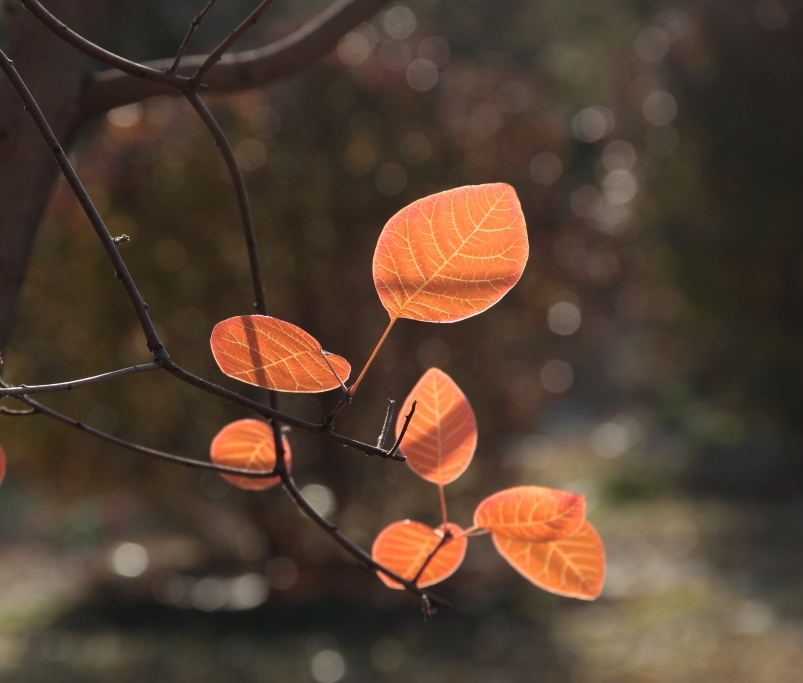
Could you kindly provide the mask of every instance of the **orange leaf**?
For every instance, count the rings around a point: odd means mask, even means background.
[[[372,549],[372,557],[376,561],[405,579],[412,581],[421,569],[429,556],[444,539],[444,525],[434,529],[424,524],[409,520],[403,520],[391,524],[381,531],[375,540]],[[459,526],[449,523],[448,528],[453,537],[445,542],[427,564],[417,582],[418,587],[427,587],[443,581],[455,572],[464,559],[468,540]],[[380,578],[389,587],[399,589],[404,587],[399,583],[378,572]]]
[[[5,477],[6,471],[6,456],[4,450],[0,445],[0,484],[2,483]]]
[[[373,263],[374,282],[382,303],[393,320],[400,317],[429,322],[453,322],[478,314],[496,303],[520,278],[528,257],[528,242],[524,217],[514,189],[506,183],[462,187],[432,195],[414,202],[393,216],[383,229],[377,245]]]
[[[252,470],[265,471],[272,469],[276,463],[276,455],[274,439],[271,427],[266,423],[252,419],[243,419],[226,425],[214,438],[210,447],[211,461],[216,464]],[[223,478],[236,487],[247,490],[265,490],[281,482],[279,477],[254,478],[235,475],[220,474]],[[286,464],[289,470],[291,462],[291,455],[289,444],[285,438],[284,443]]]
[[[219,323],[214,327],[211,338],[211,346],[214,357],[220,368],[226,375],[247,383],[279,391],[290,392],[320,392],[338,388],[349,376],[351,369],[350,364],[342,357],[325,352],[317,340],[300,328],[290,323],[268,316],[249,315],[230,318]]]
[[[577,533],[568,538],[542,543],[517,539],[494,533],[492,537],[495,546],[504,559],[515,569],[531,582],[547,591],[565,596],[588,600],[595,599],[601,593],[605,577],[605,551],[601,540],[595,529],[586,521]]]
[[[571,536],[581,528],[585,519],[586,502],[583,496],[569,492],[536,486],[520,486],[501,491],[488,497],[479,504],[475,512],[474,525],[500,535],[525,540],[540,542],[555,540]]]
[[[456,480],[470,464],[477,444],[477,428],[474,413],[466,397],[454,381],[444,372],[436,368],[430,368],[420,379],[406,399],[397,421],[396,432],[398,437],[413,401],[417,401],[416,410],[400,447],[407,459],[407,463],[416,474],[433,483],[444,485]]]

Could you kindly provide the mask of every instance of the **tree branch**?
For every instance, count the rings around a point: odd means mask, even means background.
[[[251,209],[244,179],[228,139],[216,120],[196,92],[187,90],[186,95],[188,100],[208,128],[221,152],[234,185],[243,226],[255,299],[254,305],[258,313],[264,315],[268,314],[266,297]]]
[[[167,73],[175,73],[194,33],[216,2],[218,0],[209,0],[202,10],[192,21],[185,37],[180,46],[174,61],[172,65],[167,69]]]
[[[371,18],[388,0],[337,0],[332,5],[290,35],[259,49],[225,55],[206,75],[204,81],[207,92],[230,92],[255,87],[296,73],[325,55],[334,48],[341,37],[362,22]],[[168,85],[143,80],[130,73],[121,73],[121,69],[97,74],[88,88],[83,102],[84,120],[90,119],[111,109],[159,95],[173,95],[178,94]],[[207,55],[185,57],[177,73],[191,77],[196,69],[206,61]],[[170,68],[170,60],[159,60],[141,65],[145,68],[158,71]]]
[[[202,62],[195,73],[190,80],[190,86],[196,88],[201,82],[204,76],[239,39],[244,36],[247,31],[256,24],[261,16],[271,7],[275,0],[263,0],[242,23],[237,28],[230,32],[229,36]]]
[[[0,398],[6,396],[13,396],[62,391],[66,391],[124,376],[161,369],[163,363],[157,360],[152,363],[137,365],[82,379],[59,383],[32,386],[22,385],[15,387],[6,387],[0,388]]]

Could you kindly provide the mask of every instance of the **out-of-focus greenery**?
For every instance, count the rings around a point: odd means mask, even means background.
[[[401,401],[426,367],[438,365],[455,377],[477,412],[481,442],[470,470],[446,491],[453,521],[468,526],[475,503],[498,488],[531,482],[583,492],[609,551],[609,580],[602,598],[591,605],[545,595],[501,563],[484,537],[473,541],[464,567],[441,588],[457,607],[422,625],[412,599],[387,590],[337,551],[277,490],[257,494],[233,490],[216,477],[147,461],[36,417],[0,422],[10,473],[0,492],[0,660],[8,680],[222,680],[336,680],[338,655],[346,662],[344,680],[495,681],[794,681],[800,666],[802,597],[799,586],[799,444],[801,292],[801,21],[798,7],[777,1],[715,3],[422,2],[393,6],[346,38],[334,54],[296,78],[212,101],[246,174],[264,261],[271,314],[300,325],[359,368],[387,323],[371,281],[371,257],[380,228],[395,211],[425,194],[463,184],[501,181],[513,184],[521,198],[531,238],[531,260],[519,285],[490,312],[450,326],[400,321],[337,429],[372,442],[380,429],[387,397]],[[175,360],[201,375],[239,389],[216,369],[207,340],[217,320],[251,311],[250,277],[233,192],[215,146],[186,103],[162,98],[117,111],[86,129],[73,158],[112,232],[133,238],[121,249]],[[134,315],[76,201],[60,184],[41,231],[4,372],[8,380],[30,384],[83,376],[148,359]],[[79,419],[138,442],[203,458],[217,429],[245,413],[160,374],[146,374],[41,399]],[[295,432],[291,436],[297,480],[333,508],[330,516],[365,548],[383,525],[402,517],[437,522],[437,492],[398,463],[380,462]],[[117,3],[105,44],[141,60],[173,51],[198,3]],[[243,45],[258,45],[299,25],[318,5],[278,7]],[[198,49],[212,44],[246,14],[249,3],[221,0],[198,34]],[[337,396],[282,396],[282,408],[309,419],[321,418]],[[125,577],[124,542],[146,549],[149,567],[135,577]],[[270,586],[268,602],[246,612],[239,587]]]

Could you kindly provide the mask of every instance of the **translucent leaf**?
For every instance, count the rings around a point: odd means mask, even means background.
[[[407,463],[416,474],[433,483],[444,485],[456,480],[470,464],[477,444],[477,428],[474,413],[466,397],[454,381],[444,372],[436,368],[430,368],[420,379],[405,400],[396,425],[396,432],[398,436],[413,402],[417,401],[415,413],[402,442],[401,449],[407,459]]]
[[[412,581],[421,569],[429,556],[444,539],[444,525],[434,529],[424,524],[409,520],[404,520],[391,524],[381,531],[375,540],[372,549],[372,555],[375,560],[405,579]],[[416,584],[422,588],[441,582],[453,574],[464,560],[467,544],[467,536],[457,537],[463,532],[459,526],[449,523],[448,528],[454,538],[445,542],[427,564]],[[392,588],[402,588],[401,585],[379,572],[379,576],[385,584]]]
[[[577,533],[568,538],[547,542],[537,542],[518,539],[494,533],[492,537],[495,546],[504,559],[528,580],[547,591],[565,596],[588,600],[595,599],[601,593],[605,577],[605,554],[603,544],[596,530],[586,521]]]
[[[290,323],[267,316],[249,315],[230,318],[217,324],[213,330],[211,338],[212,352],[219,367],[226,375],[247,383],[279,391],[290,392],[320,392],[337,388],[349,377],[351,366],[344,358],[325,352],[317,340],[300,328]]]
[[[393,216],[383,229],[376,248],[373,264],[374,282],[382,303],[393,320],[400,317],[429,322],[453,322],[478,314],[496,303],[520,278],[528,257],[528,242],[524,217],[514,189],[506,184],[498,183],[463,187],[435,194],[414,202]]]
[[[580,529],[585,519],[586,503],[583,496],[569,492],[536,486],[520,486],[501,491],[490,496],[481,502],[475,510],[474,525],[503,536],[540,542],[554,540],[571,536]]]
[[[226,425],[214,438],[210,447],[210,455],[212,462],[216,464],[252,470],[265,471],[272,469],[276,463],[276,455],[274,439],[271,427],[262,421],[251,419],[243,419]],[[255,478],[233,475],[221,474],[222,477],[236,487],[247,490],[265,490],[281,482],[279,477]],[[284,443],[286,464],[289,470],[291,463],[291,455],[289,444],[285,438]]]

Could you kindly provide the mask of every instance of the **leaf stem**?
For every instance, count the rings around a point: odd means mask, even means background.
[[[384,332],[379,340],[357,379],[351,386],[349,389],[349,395],[353,396],[366,373],[380,349],[384,343],[399,316],[394,316],[390,321]]]
[[[447,506],[446,504],[444,488],[443,484],[439,482],[438,485],[438,490],[440,506],[442,518],[442,522],[445,526],[448,522]]]

